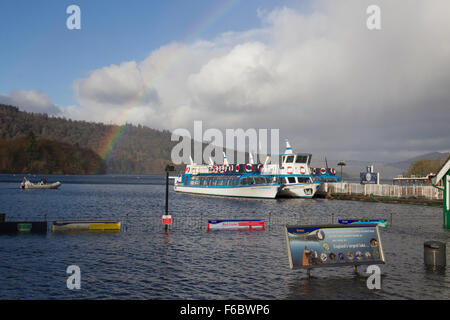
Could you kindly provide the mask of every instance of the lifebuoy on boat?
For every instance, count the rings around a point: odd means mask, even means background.
[[[336,172],[335,168],[330,168],[330,170],[331,174],[335,175],[336,173]]]
[[[287,174],[292,174],[293,173],[293,169],[292,166],[288,166],[287,169]]]
[[[240,165],[238,165],[240,164],[236,165],[235,170],[235,172],[240,172]]]
[[[300,166],[300,172],[301,174],[305,174],[306,172],[306,170],[304,166]]]
[[[327,171],[326,170],[325,168],[321,168],[320,171],[321,174],[324,175],[325,175]]]
[[[253,165],[251,164],[246,164],[245,166],[245,170],[248,172],[252,172],[253,170]]]
[[[317,172],[316,168],[313,168],[312,170],[312,174],[314,174],[314,176]]]
[[[190,172],[190,167],[187,167],[186,170],[186,174]]]
[[[258,164],[257,169],[260,173],[262,172],[263,166],[262,164]]]

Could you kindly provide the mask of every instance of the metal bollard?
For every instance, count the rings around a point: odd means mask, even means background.
[[[429,266],[438,267],[445,267],[446,265],[446,244],[442,242],[436,241],[428,241],[424,243],[424,261],[425,265]]]

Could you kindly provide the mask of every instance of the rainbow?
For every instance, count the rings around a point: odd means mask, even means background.
[[[149,87],[144,93],[137,96],[129,102],[126,105],[113,122],[120,125],[113,125],[109,133],[105,135],[97,152],[106,164],[126,131],[127,126],[122,124],[127,120],[129,115],[134,107],[144,104],[153,92],[150,85]],[[242,0],[222,0],[210,12],[207,17],[192,27],[187,33],[182,42],[186,44],[189,44],[199,39],[205,31],[209,29],[228,13],[237,7]],[[184,55],[186,51],[186,45],[180,50],[179,50],[167,59],[165,64],[156,77],[151,81],[155,83],[165,75]]]
[[[111,128],[110,132],[106,134],[102,142],[100,147],[97,151],[98,153],[105,162],[106,163],[109,159],[113,151],[122,137],[127,127],[126,125],[112,125]]]

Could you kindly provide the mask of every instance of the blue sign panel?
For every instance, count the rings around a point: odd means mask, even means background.
[[[363,184],[377,184],[378,180],[378,174],[380,173],[372,172],[363,172],[365,173],[360,173],[360,183]]]
[[[344,220],[338,220],[338,223],[341,224],[354,224],[352,225],[359,224],[376,224],[380,227],[387,227],[387,225],[388,223],[386,219],[346,219]]]
[[[358,225],[350,225],[295,226],[286,226],[285,231],[288,251],[288,255],[291,269],[341,266],[352,265],[375,264],[384,264],[385,260],[380,237],[377,225],[372,224]]]

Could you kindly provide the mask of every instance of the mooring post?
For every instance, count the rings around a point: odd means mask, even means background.
[[[165,171],[166,173],[166,184],[165,203],[165,216],[168,216],[168,203],[169,185],[169,172],[174,171],[174,166],[172,165],[166,165]],[[165,231],[169,230],[168,229],[168,224],[165,224]]]
[[[165,202],[165,215],[168,215],[168,202],[169,184],[169,172],[167,166],[166,169],[166,185]],[[169,230],[168,229],[168,225],[166,223],[165,225],[165,231]]]

